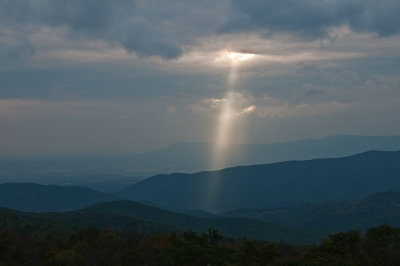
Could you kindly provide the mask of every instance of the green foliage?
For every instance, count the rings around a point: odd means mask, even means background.
[[[364,236],[358,231],[353,230],[348,232],[331,235],[319,244],[306,247],[298,247],[283,243],[273,243],[240,239],[229,239],[222,236],[215,230],[211,229],[206,232],[200,233],[190,230],[180,235],[173,233],[161,233],[150,235],[121,234],[115,231],[89,227],[79,229],[66,236],[40,233],[36,234],[13,230],[0,230],[0,265],[34,265],[54,266],[87,265],[161,265],[165,266],[186,265],[285,265],[333,265],[400,265],[400,228],[394,228],[385,225],[369,229]]]
[[[206,233],[198,234],[194,231],[189,230],[183,234],[180,238],[173,234],[168,245],[165,249],[159,248],[157,253],[156,264],[161,265],[225,265],[231,261],[232,250],[219,244],[219,242],[224,238],[215,230],[210,230]]]
[[[384,224],[383,226],[372,228],[366,232],[365,238],[363,243],[366,259],[370,265],[400,265],[400,228],[392,228]]]
[[[234,265],[264,265],[272,263],[279,255],[280,253],[278,250],[276,245],[272,243],[257,243],[253,241],[244,240],[240,245],[233,255]]]
[[[360,235],[359,231],[350,231],[346,233],[339,233],[334,235],[330,235],[329,238],[323,240],[321,244],[317,247],[310,247],[305,254],[305,258],[306,258],[314,265],[361,265],[361,250],[362,244]]]
[[[396,265],[400,265],[400,228],[392,228],[386,225],[372,228],[367,231],[364,237],[360,237],[360,232],[352,230],[346,233],[340,233],[328,236],[330,237],[323,240],[319,246],[312,246],[307,249],[303,256],[303,260],[310,265]]]
[[[82,257],[73,250],[62,250],[55,254],[53,261],[54,261],[54,264],[61,266],[67,266],[78,265],[83,264],[83,260]]]

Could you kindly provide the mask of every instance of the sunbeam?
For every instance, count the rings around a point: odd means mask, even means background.
[[[217,169],[225,166],[226,161],[228,152],[230,146],[234,140],[232,129],[235,122],[235,116],[236,118],[234,107],[236,104],[235,91],[236,93],[236,85],[238,77],[238,72],[239,64],[243,62],[251,59],[255,57],[254,54],[234,52],[225,52],[224,56],[230,60],[230,65],[228,79],[228,83],[222,109],[221,110],[217,123],[214,144],[213,158],[212,165],[212,169]]]
[[[256,55],[252,54],[246,53],[228,52],[226,56],[230,59],[231,59],[233,63],[237,63],[239,62],[248,60],[254,57]]]
[[[230,148],[240,133],[241,132],[234,132],[235,119],[236,119],[238,115],[234,107],[237,105],[235,96],[236,92],[236,84],[237,84],[239,64],[253,58],[255,54],[250,54],[234,52],[226,52],[225,57],[230,60],[230,65],[228,77],[228,83],[222,107],[217,121],[215,135],[213,152],[212,156],[211,169],[216,170],[227,166],[229,159]],[[216,210],[217,198],[220,185],[220,176],[213,174],[209,176],[206,200],[206,209],[211,210]]]

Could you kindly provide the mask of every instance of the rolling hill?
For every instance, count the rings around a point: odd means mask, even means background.
[[[130,231],[139,229],[138,225],[150,224],[159,226],[158,230],[167,231],[174,231],[181,232],[189,230],[199,231],[206,231],[211,228],[216,229],[221,233],[227,236],[236,237],[245,237],[253,239],[260,239],[272,241],[284,241],[290,243],[302,244],[320,240],[320,238],[326,234],[312,230],[299,230],[294,228],[290,228],[267,222],[245,218],[231,218],[211,219],[198,217],[172,212],[130,201],[114,201],[116,202],[98,203],[81,210],[66,213],[48,214],[48,217],[59,219],[65,222],[86,226],[91,225],[102,227],[112,227],[124,231]]]
[[[347,157],[301,161],[291,161],[271,164],[244,166],[229,168],[217,171],[201,172],[193,174],[181,174],[157,175],[120,190],[117,195],[133,200],[152,203],[166,208],[178,210],[189,209],[197,209],[215,212],[223,212],[243,208],[273,208],[308,203],[321,203],[329,201],[338,201],[360,199],[375,193],[393,190],[400,190],[400,151],[389,152],[371,151]]]
[[[181,232],[189,230],[194,230],[200,232],[212,228],[227,236],[234,237],[243,237],[273,241],[283,241],[295,244],[307,244],[318,241],[329,234],[354,229],[363,230],[384,224],[392,226],[400,226],[400,192],[385,192],[372,195],[364,199],[340,202],[332,202],[320,204],[309,204],[283,208],[267,209],[242,209],[220,214],[213,214],[196,211],[190,212],[208,216],[203,217],[173,212],[131,201],[124,200],[97,203],[78,210],[63,212],[28,213],[4,208],[0,208],[0,229],[12,228],[29,232],[49,232],[57,234],[66,234],[80,227],[94,226],[102,228],[112,228],[118,231],[144,234],[162,232]],[[38,191],[34,184],[21,184],[33,190]],[[39,201],[34,201],[30,203],[31,208],[39,209],[32,204],[44,205]],[[76,188],[62,192],[67,193],[73,191],[77,193]],[[87,193],[86,189],[78,188],[80,192]],[[78,196],[72,193],[69,197]]]
[[[286,208],[272,209],[243,209],[230,212],[215,216],[213,217],[248,218],[262,220],[290,227],[297,228],[324,230],[332,232],[347,231],[353,229],[365,230],[371,227],[386,224],[395,227],[400,226],[400,192],[385,192],[372,195],[364,199],[351,201],[304,205]]]
[[[74,210],[82,208],[98,202],[102,202],[118,200],[121,198],[117,196],[102,193],[95,190],[83,187],[67,186],[44,185],[29,183],[8,183],[0,185],[0,207],[9,208],[24,211],[33,212],[56,211],[63,211]]]
[[[141,234],[146,234],[160,232],[173,232],[181,233],[188,230],[202,231],[204,232],[211,228],[216,229],[221,233],[227,236],[234,237],[244,237],[252,239],[256,239],[272,241],[284,241],[288,243],[299,244],[305,244],[317,242],[327,234],[320,232],[316,232],[312,230],[302,230],[294,229],[274,224],[267,222],[244,218],[232,218],[210,219],[202,218],[181,214],[175,213],[129,201],[113,201],[115,202],[99,203],[80,210],[68,212],[40,213],[28,213],[20,212],[8,209],[0,209],[0,229],[11,228],[33,232],[51,232],[57,234],[69,233],[69,231],[80,227],[95,226],[101,228],[111,228],[121,232],[127,232]]]

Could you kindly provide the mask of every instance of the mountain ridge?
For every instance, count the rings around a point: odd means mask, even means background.
[[[97,202],[112,201],[122,199],[116,195],[106,194],[86,187],[70,186],[44,185],[26,182],[20,183],[10,183],[0,184],[0,206],[3,207],[24,211],[36,212],[51,211],[65,211],[77,209],[90,205]]]
[[[212,170],[210,157],[213,152],[213,143],[197,142],[176,142],[164,148],[154,151],[131,155],[91,158],[93,157],[53,157],[13,158],[15,159],[0,158],[0,169],[1,167],[0,182],[7,182],[16,180],[40,183],[53,183],[60,184],[69,183],[77,185],[85,184],[89,186],[94,175],[104,175],[100,182],[115,181],[119,179],[119,184],[114,184],[115,187],[126,184],[126,177],[136,178],[148,177],[158,174],[180,172],[192,173],[207,170]],[[292,160],[305,160],[317,158],[341,157],[372,150],[382,150],[391,151],[400,149],[400,136],[370,136],[348,135],[334,135],[319,139],[309,139],[275,143],[237,144],[231,146],[225,164],[221,168],[231,167],[237,165],[248,165],[270,163]],[[99,188],[95,184],[91,188]]]
[[[214,216],[217,217],[228,217],[232,218],[243,217],[254,219],[262,220],[291,227],[307,229],[328,230],[336,232],[354,229],[365,230],[370,227],[385,224],[396,227],[400,225],[400,191],[390,191],[373,194],[360,200],[356,200],[341,202],[330,202],[319,204],[312,204],[296,206],[286,208],[268,209],[242,209]]]
[[[149,178],[120,190],[117,194],[130,200],[153,202],[176,210],[189,209],[195,209],[218,212],[241,208],[276,207],[306,203],[314,203],[332,200],[344,200],[361,198],[371,194],[392,189],[400,189],[400,151],[387,152],[383,151],[370,151],[341,158],[314,159],[303,161],[291,161],[276,163],[232,167],[216,171],[206,171],[190,174],[179,173],[158,175]],[[207,190],[212,189],[212,184],[217,184],[216,201],[217,206],[213,209],[207,208]]]
[[[215,229],[224,234],[231,237],[243,237],[254,239],[273,241],[277,242],[282,241],[295,244],[305,244],[317,242],[327,234],[310,230],[302,230],[290,228],[267,222],[244,218],[229,218],[213,219],[201,218],[172,212],[148,206],[138,203],[124,200],[104,203],[98,203],[79,210],[68,212],[32,213],[27,213],[13,210],[0,208],[0,229],[9,228],[38,231],[51,232],[59,234],[74,228],[93,226],[106,229],[115,229],[122,233],[127,233],[146,234],[160,232],[174,232],[181,233],[188,230],[193,230],[199,232],[205,232],[209,229]],[[11,225],[8,221],[12,221]]]

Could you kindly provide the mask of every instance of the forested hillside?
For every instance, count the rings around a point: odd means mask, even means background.
[[[145,236],[134,234],[120,234],[111,230],[102,230],[94,227],[82,228],[66,235],[56,236],[48,233],[44,234],[37,234],[12,230],[0,230],[0,265],[20,265],[39,266],[82,265],[196,265],[202,266],[207,265],[316,265],[324,266],[351,265],[370,265],[374,266],[389,265],[400,265],[400,229],[387,226],[380,226],[368,230],[365,235],[361,235],[359,231],[353,231],[331,235],[325,239],[320,244],[300,247],[282,243],[277,243],[239,239],[226,238],[213,229],[199,234],[193,231],[188,231],[181,234],[170,233],[156,234]]]
[[[33,212],[66,211],[79,209],[98,202],[103,202],[119,200],[121,198],[114,195],[102,193],[95,190],[83,187],[69,186],[43,185],[31,183],[8,183],[0,185],[0,207],[9,208],[24,211]]]
[[[372,195],[364,199],[341,202],[334,202],[319,204],[310,204],[284,208],[268,209],[245,209],[237,210],[219,215],[213,217],[228,217],[232,218],[242,217],[263,220],[286,226],[297,228],[327,230],[330,232],[341,231],[345,231],[356,228],[360,230],[365,230],[371,227],[383,224],[387,224],[396,227],[400,227],[400,192],[385,192]]]
[[[274,208],[309,203],[321,203],[329,201],[338,201],[360,199],[375,193],[393,190],[400,191],[400,151],[393,152],[372,151],[348,157],[329,159],[319,159],[304,161],[292,161],[270,164],[243,166],[224,169],[219,171],[203,172],[192,174],[175,174],[154,176],[121,190],[118,195],[134,200],[157,204],[167,208],[179,210],[190,209],[198,209],[215,212],[221,212],[243,208]]]

